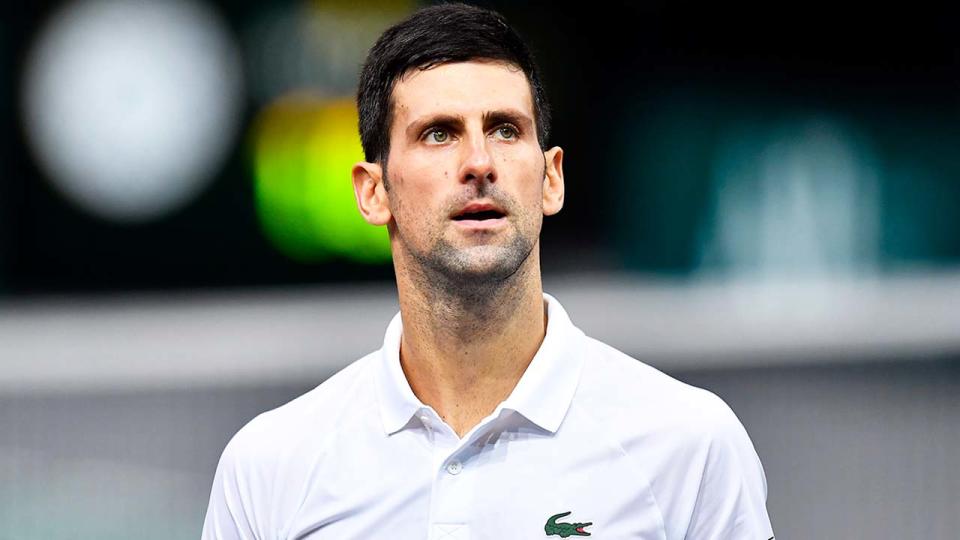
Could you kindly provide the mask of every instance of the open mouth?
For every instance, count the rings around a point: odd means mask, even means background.
[[[465,212],[453,217],[454,220],[459,221],[469,220],[482,221],[503,218],[505,214],[496,210],[481,210],[483,211]]]

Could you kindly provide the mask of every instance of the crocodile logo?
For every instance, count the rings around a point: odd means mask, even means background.
[[[570,515],[573,512],[569,511],[551,516],[547,521],[544,527],[545,532],[547,536],[556,535],[565,538],[572,536],[591,536],[591,533],[584,531],[584,528],[592,525],[592,522],[582,523],[557,523],[556,520]]]

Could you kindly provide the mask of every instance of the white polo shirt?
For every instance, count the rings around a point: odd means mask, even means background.
[[[402,324],[399,313],[388,327],[382,349],[358,360],[303,396],[253,419],[226,446],[216,472],[203,531],[203,539],[356,539],[465,540],[597,537],[606,539],[769,540],[773,535],[766,509],[766,482],[759,459],[741,423],[723,401],[711,393],[680,382],[584,334],[574,326],[556,299],[544,294],[548,307],[548,326],[543,343],[511,395],[462,439],[413,393],[400,367],[399,352]]]

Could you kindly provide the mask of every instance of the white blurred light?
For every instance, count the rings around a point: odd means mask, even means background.
[[[879,247],[879,194],[877,161],[864,137],[842,122],[822,117],[815,117],[796,122],[744,124],[728,131],[722,139],[714,166],[716,225],[703,253],[703,264],[728,268],[735,273],[758,277],[782,274],[841,275],[869,272],[876,266]]]
[[[140,222],[157,218],[182,206],[202,190],[219,168],[236,135],[242,98],[240,57],[222,21],[207,8],[186,0],[155,2],[144,0],[88,0],[69,4],[48,22],[28,55],[23,85],[23,112],[27,135],[42,168],[62,193],[86,211],[116,222]]]

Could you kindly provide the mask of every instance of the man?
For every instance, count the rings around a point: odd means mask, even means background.
[[[773,536],[765,508],[766,486],[760,462],[740,422],[718,397],[677,381],[587,336],[574,326],[558,302],[541,291],[539,237],[543,217],[559,212],[564,200],[563,150],[546,145],[550,117],[538,74],[526,46],[498,14],[460,4],[426,8],[384,33],[372,49],[362,72],[358,98],[361,135],[367,160],[352,170],[358,208],[367,221],[389,229],[401,309],[387,330],[382,349],[357,361],[305,395],[248,423],[226,446],[216,473],[203,538],[216,539],[500,539],[587,536],[606,538],[767,540]]]

